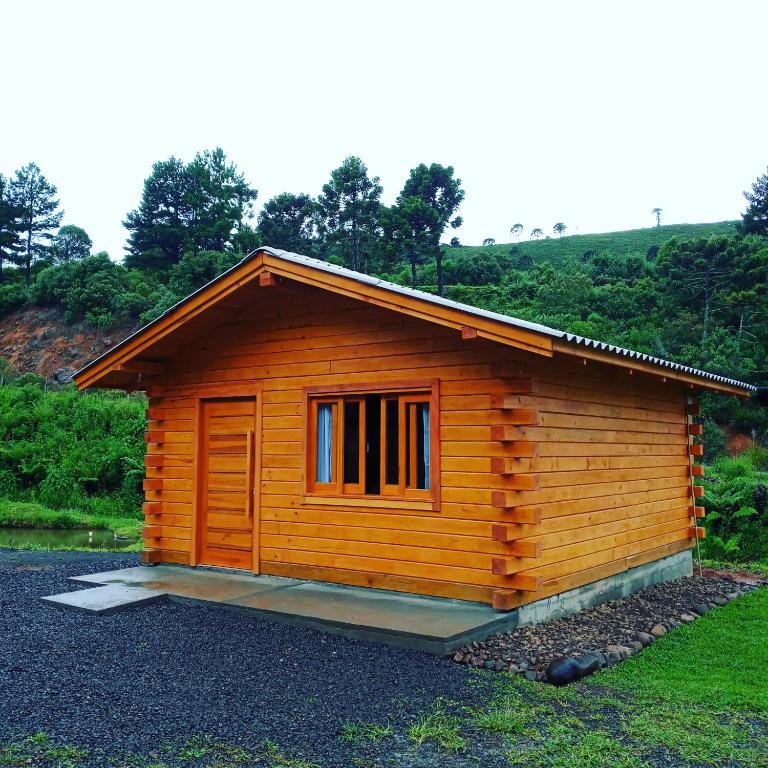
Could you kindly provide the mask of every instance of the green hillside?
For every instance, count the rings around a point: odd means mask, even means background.
[[[552,237],[547,239],[531,240],[486,246],[460,246],[449,251],[456,250],[465,255],[494,253],[498,255],[507,255],[511,247],[517,246],[522,253],[529,255],[534,263],[550,262],[557,265],[572,259],[581,259],[586,252],[608,251],[614,255],[646,254],[652,246],[660,247],[666,241],[674,237],[685,239],[691,239],[700,237],[707,238],[720,235],[731,236],[735,234],[735,221],[693,224],[675,224],[649,228],[603,233],[565,236],[561,238]]]

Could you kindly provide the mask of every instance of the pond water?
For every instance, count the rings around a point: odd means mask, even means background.
[[[109,530],[93,530],[89,537],[89,531],[84,529],[40,529],[4,527],[0,527],[0,547],[21,548],[30,546],[44,548],[59,547],[94,548],[114,546],[122,546],[128,543],[124,541],[115,542],[113,532]]]

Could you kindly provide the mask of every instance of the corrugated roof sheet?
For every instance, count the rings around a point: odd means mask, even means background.
[[[329,273],[345,276],[363,283],[383,288],[393,292],[421,299],[431,303],[456,309],[481,317],[491,319],[505,324],[538,332],[574,344],[655,365],[663,368],[693,375],[750,391],[756,391],[757,387],[740,381],[690,367],[660,358],[566,332],[540,324],[479,308],[419,290],[403,286],[303,255],[268,247],[263,249],[276,257],[304,264]]]

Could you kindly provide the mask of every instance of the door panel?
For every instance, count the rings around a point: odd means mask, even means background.
[[[200,454],[198,464],[199,519],[198,524],[198,560],[200,564],[247,569],[253,569],[254,500],[256,459],[255,454],[256,398],[223,398],[203,401],[200,422]]]

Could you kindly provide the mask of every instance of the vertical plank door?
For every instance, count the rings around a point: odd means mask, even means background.
[[[198,526],[198,560],[199,564],[252,570],[257,559],[253,557],[253,545],[254,515],[256,399],[251,397],[214,399],[202,401],[200,425],[200,453],[198,464],[199,521]]]

